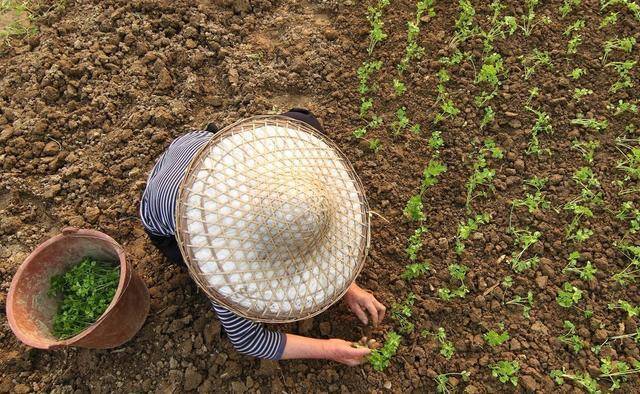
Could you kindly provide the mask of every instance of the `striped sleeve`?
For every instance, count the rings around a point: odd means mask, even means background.
[[[247,355],[260,358],[278,360],[282,357],[286,343],[286,334],[280,332],[268,330],[263,324],[241,317],[212,301],[212,306],[222,325],[230,341],[238,352]]]

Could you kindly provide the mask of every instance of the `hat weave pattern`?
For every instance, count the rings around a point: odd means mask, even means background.
[[[344,294],[361,269],[369,245],[369,215],[363,188],[350,163],[331,141],[304,123],[281,116],[261,116],[240,121],[220,131],[194,158],[180,187],[176,212],[177,236],[181,250],[191,274],[199,285],[212,299],[241,315],[258,321],[273,322],[288,322],[310,317],[325,310]]]

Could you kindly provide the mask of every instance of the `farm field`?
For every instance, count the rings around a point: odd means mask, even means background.
[[[640,368],[640,137],[640,2],[627,0],[491,1],[320,0],[110,1],[31,2],[15,17],[15,2],[0,0],[0,205],[0,392],[410,392],[638,392]],[[222,127],[244,116],[281,112],[295,106],[309,108],[321,119],[328,134],[351,159],[366,188],[373,215],[371,249],[358,283],[387,305],[388,315],[380,328],[362,327],[342,303],[312,319],[282,327],[309,336],[357,340],[364,335],[388,343],[371,364],[352,368],[321,361],[261,361],[239,355],[224,337],[209,305],[183,268],[167,262],[149,241],[138,218],[138,205],[148,171],[173,138],[213,122]],[[14,272],[35,246],[67,225],[99,229],[119,241],[151,292],[151,313],[139,334],[121,349],[96,351],[69,349],[47,352],[26,348],[13,335],[6,320],[5,299]]]

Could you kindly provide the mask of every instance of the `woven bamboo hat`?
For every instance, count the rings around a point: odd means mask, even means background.
[[[361,270],[369,245],[369,213],[363,187],[352,166],[334,143],[305,123],[283,116],[258,116],[236,122],[217,133],[194,157],[180,186],[176,210],[177,238],[184,258],[195,281],[213,300],[238,314],[256,321],[273,322],[288,322],[304,319],[322,312],[342,297]]]

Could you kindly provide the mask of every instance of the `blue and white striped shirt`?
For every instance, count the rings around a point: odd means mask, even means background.
[[[185,176],[186,170],[191,160],[201,147],[209,141],[213,134],[207,131],[196,131],[184,135],[174,140],[157,161],[148,178],[146,187],[141,200],[140,209],[140,215],[143,224],[148,231],[158,236],[175,236],[175,222],[174,215],[179,184]],[[266,329],[264,325],[239,316],[212,301],[213,309],[217,315],[230,341],[239,352],[251,356],[270,359],[281,359],[286,341],[286,334]]]

